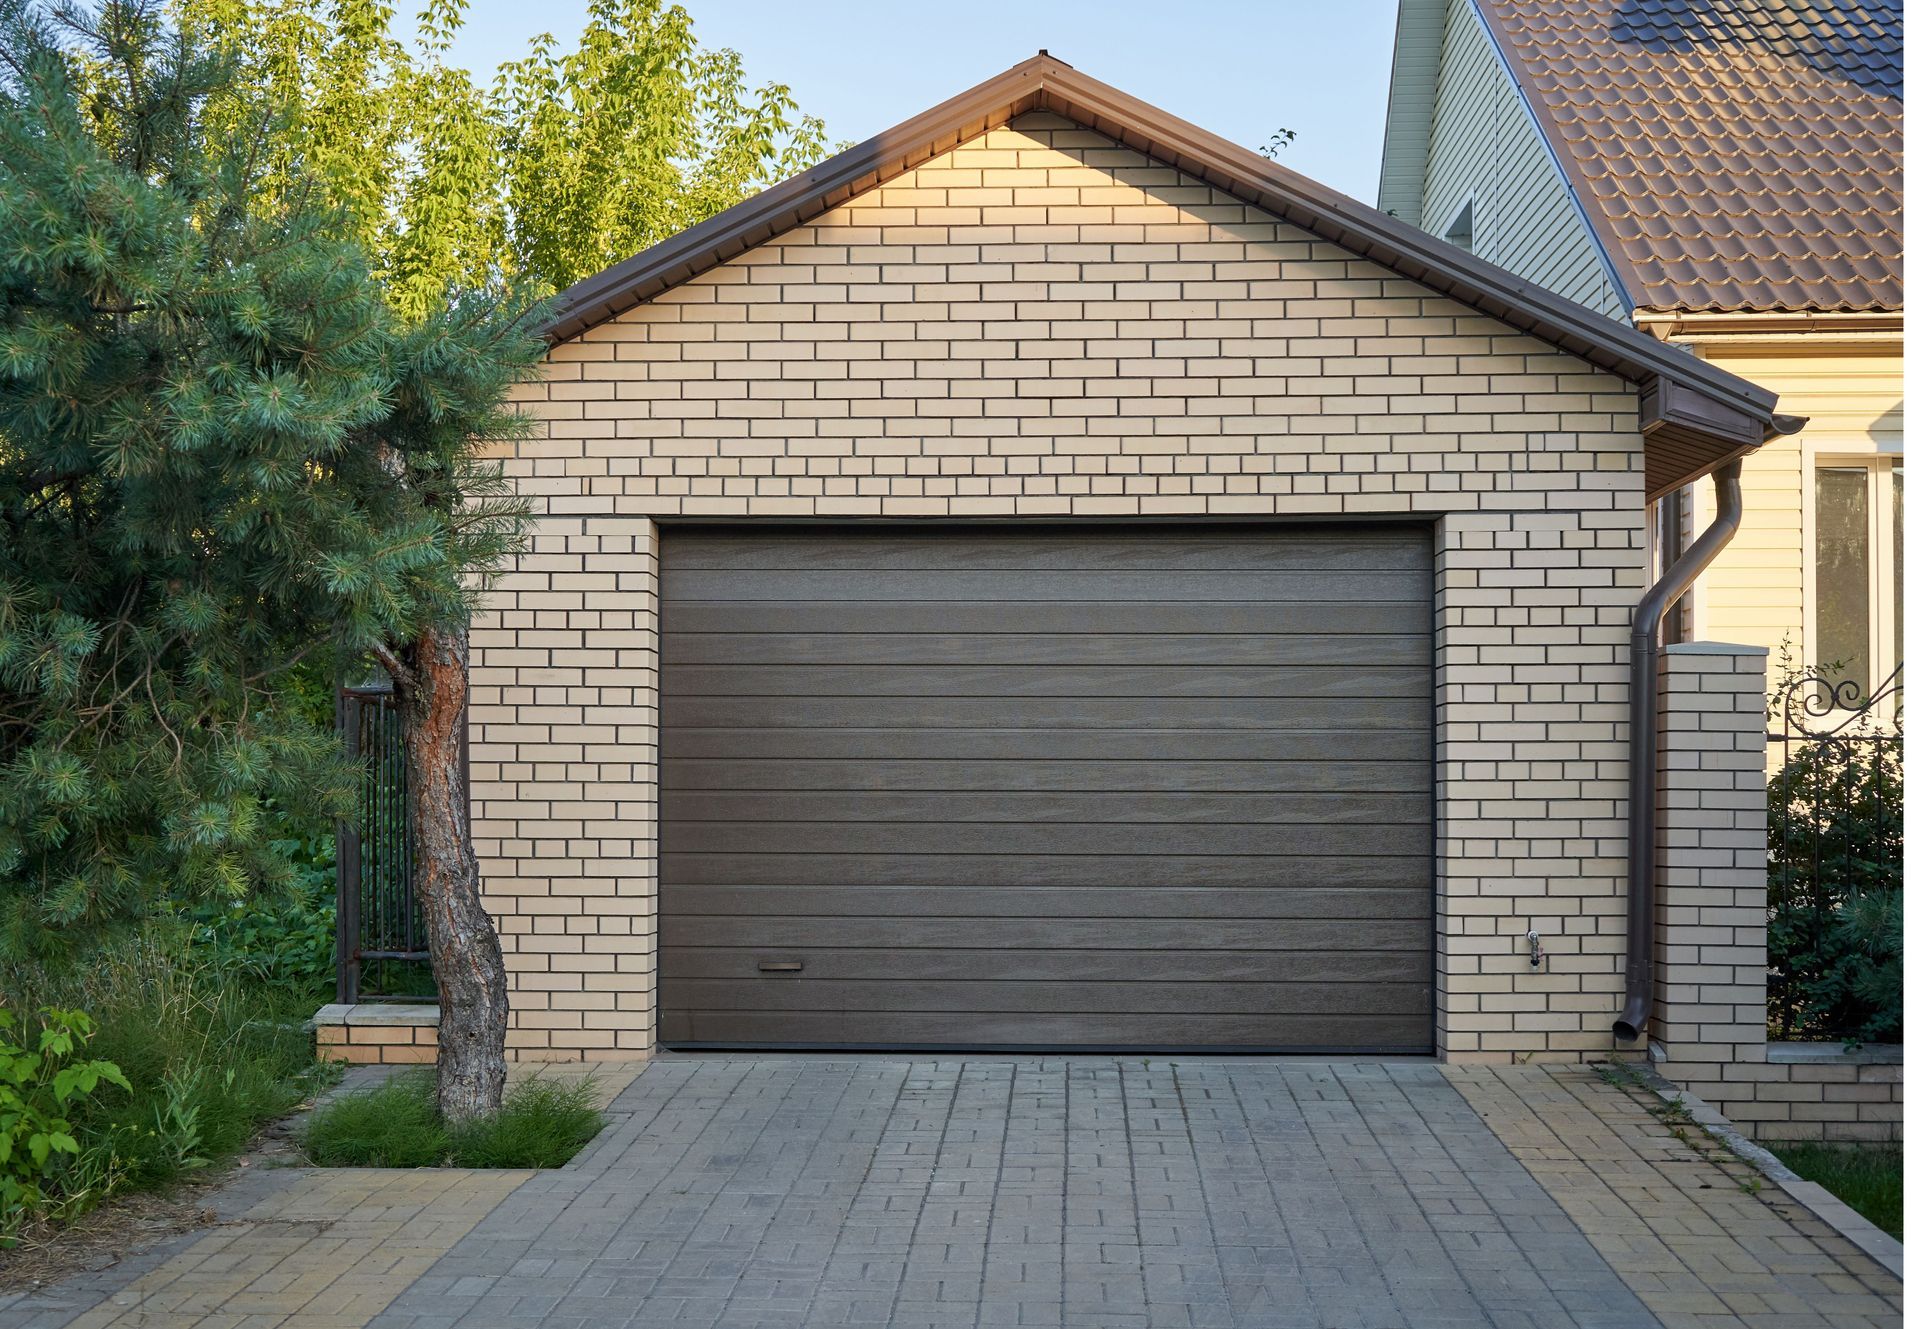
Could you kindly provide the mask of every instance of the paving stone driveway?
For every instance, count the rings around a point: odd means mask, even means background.
[[[578,1329],[716,1326],[1200,1326],[1446,1329],[1452,1325],[1715,1328],[1897,1325],[1899,1284],[1796,1204],[1703,1157],[1592,1069],[1125,1058],[819,1059],[740,1056],[655,1060],[614,1101],[611,1127],[568,1169],[534,1174],[289,1173],[274,1197],[108,1295],[0,1302],[0,1326],[82,1324],[91,1329]]]
[[[725,1059],[655,1063],[618,1101],[634,1118],[581,1169],[529,1181],[375,1322],[382,1329],[464,1326],[928,1326],[1544,1325],[1629,1329],[1658,1323],[1432,1065],[1301,1066],[1131,1059],[913,1062]]]

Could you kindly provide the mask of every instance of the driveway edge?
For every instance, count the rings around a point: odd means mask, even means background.
[[[1646,1078],[1647,1087],[1664,1101],[1684,1107],[1701,1129],[1718,1139],[1729,1151],[1751,1165],[1903,1283],[1903,1244],[1878,1228],[1819,1184],[1799,1176],[1767,1149],[1742,1135],[1725,1115],[1695,1095],[1673,1084],[1650,1067],[1636,1067]]]

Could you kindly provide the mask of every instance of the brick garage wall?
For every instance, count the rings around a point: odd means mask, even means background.
[[[1898,1049],[1846,1050],[1838,1045],[1768,1044],[1766,1006],[1767,932],[1766,649],[1718,643],[1685,643],[1662,651],[1659,694],[1661,838],[1658,849],[1655,1008],[1651,1032],[1662,1050],[1661,1073],[1715,1107],[1743,1131],[1762,1141],[1899,1139],[1902,1090]]]
[[[1624,382],[1084,129],[1043,114],[987,134],[558,346],[524,403],[542,426],[505,460],[540,515],[532,552],[504,579],[475,634],[473,761],[476,835],[513,982],[512,1050],[521,1057],[633,1056],[651,1047],[656,925],[656,521],[701,518],[1252,518],[1380,515],[1432,519],[1437,539],[1439,1049],[1455,1060],[1604,1050],[1621,993],[1627,622],[1646,567],[1637,399]],[[1528,929],[1542,933],[1548,960],[1536,972],[1524,954]]]

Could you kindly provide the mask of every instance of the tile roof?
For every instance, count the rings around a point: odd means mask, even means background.
[[[1902,308],[1902,9],[1900,0],[1475,0],[1637,308],[1664,311],[1882,311]]]

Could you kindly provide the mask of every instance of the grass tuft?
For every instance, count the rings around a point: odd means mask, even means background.
[[[314,1111],[301,1137],[305,1151],[314,1164],[325,1167],[378,1167],[411,1168],[435,1166],[446,1161],[451,1149],[451,1137],[434,1109],[432,1073],[408,1072],[369,1090],[342,1094]]]
[[[1900,1147],[1808,1143],[1771,1146],[1773,1153],[1795,1173],[1818,1184],[1895,1239],[1902,1238],[1903,1156]]]
[[[435,1110],[433,1072],[406,1072],[373,1089],[341,1096],[314,1112],[302,1139],[311,1162],[322,1167],[386,1167],[553,1168],[565,1163],[599,1132],[605,1120],[594,1104],[595,1086],[590,1079],[567,1081],[532,1078],[510,1088],[499,1113],[458,1128],[448,1127]]]

